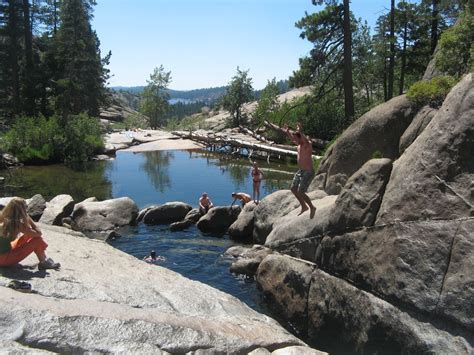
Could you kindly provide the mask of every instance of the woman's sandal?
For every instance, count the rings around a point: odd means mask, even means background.
[[[7,287],[20,292],[28,293],[32,292],[32,287],[30,283],[22,281],[15,280],[11,280],[7,285]]]

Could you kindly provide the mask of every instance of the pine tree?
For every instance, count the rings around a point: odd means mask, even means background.
[[[253,98],[253,94],[252,79],[248,76],[249,71],[242,71],[237,66],[237,71],[229,84],[225,94],[222,99],[222,106],[231,113],[231,124],[236,127],[243,123],[245,116],[242,111],[243,104],[252,100]]]
[[[60,26],[54,39],[53,49],[56,72],[54,77],[56,85],[56,110],[64,120],[68,115],[84,112],[94,116],[98,116],[100,106],[105,100],[105,84],[108,72],[104,68],[105,62],[101,59],[98,39],[90,24],[91,14],[89,8],[90,2],[82,0],[63,0],[61,7]],[[104,61],[108,61],[109,54]]]

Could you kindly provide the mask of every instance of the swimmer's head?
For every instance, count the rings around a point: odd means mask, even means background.
[[[202,195],[202,197],[207,197],[208,196],[206,192],[203,192]]]
[[[231,195],[232,197],[236,197],[237,195],[236,191],[235,193],[234,191]]]
[[[150,255],[152,258],[156,258],[156,253],[153,249],[150,253]]]

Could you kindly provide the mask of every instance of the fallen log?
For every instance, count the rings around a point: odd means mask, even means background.
[[[171,132],[174,134],[182,138],[193,140],[205,143],[209,145],[214,145],[222,147],[228,147],[233,149],[234,153],[236,148],[240,149],[245,148],[250,152],[249,157],[255,151],[267,153],[268,160],[271,155],[279,158],[284,157],[297,158],[297,152],[294,147],[286,146],[278,146],[256,143],[246,141],[239,139],[232,138],[215,135],[205,135],[187,132]],[[313,155],[313,159],[319,159],[320,157],[316,155]]]
[[[239,128],[241,132],[249,135],[262,142],[269,144],[273,144],[275,143],[267,139],[263,136],[245,127],[240,125]]]

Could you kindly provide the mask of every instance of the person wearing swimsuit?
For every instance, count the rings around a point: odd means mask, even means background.
[[[264,175],[262,171],[258,168],[257,162],[253,162],[253,167],[251,171],[251,175],[253,180],[253,200],[254,200],[256,204],[258,204],[260,199],[260,191],[261,179],[262,181]]]

